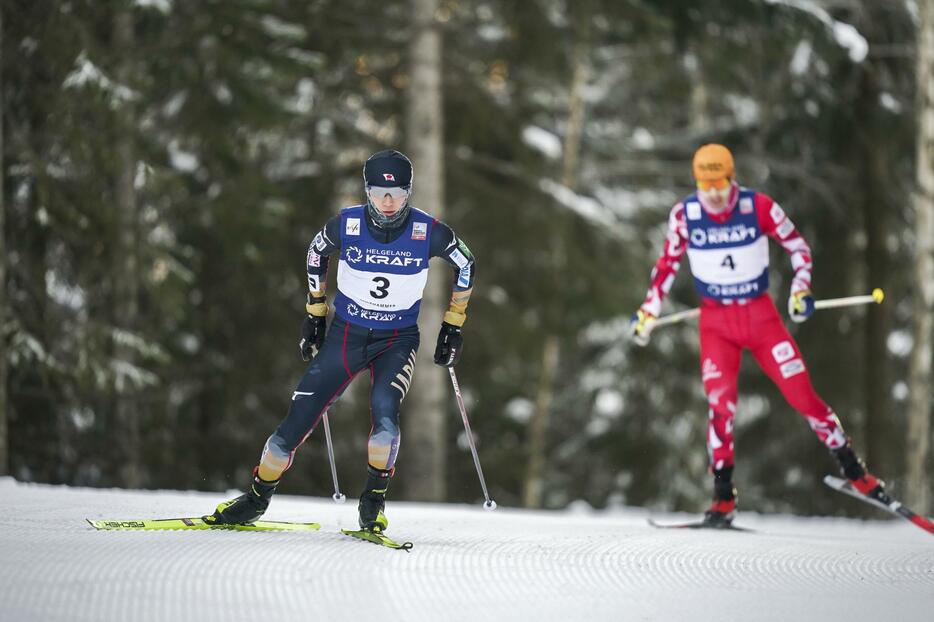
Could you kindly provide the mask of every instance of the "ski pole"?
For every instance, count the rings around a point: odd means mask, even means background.
[[[873,303],[881,304],[885,296],[882,288],[875,288],[870,295],[862,295],[832,299],[819,300],[815,302],[815,309],[823,309]]]
[[[332,498],[336,503],[344,503],[346,499],[345,495],[340,492],[336,470],[336,466],[331,435],[327,411],[324,412],[322,419],[324,428],[330,466],[333,481],[334,491]]]
[[[333,483],[334,491],[332,498],[336,503],[344,503],[346,499],[345,495],[340,492],[336,470],[336,466],[327,410],[326,409],[322,417],[322,422],[324,427],[326,443]],[[318,352],[317,348],[313,348],[312,357],[316,357]]]
[[[663,316],[652,322],[652,329],[663,326],[681,322],[700,316],[700,308],[693,308],[664,316]]]
[[[861,295],[830,299],[826,299],[815,301],[815,310],[826,309],[874,303],[881,304],[885,298],[884,291],[880,288],[875,288],[870,295]],[[653,330],[659,327],[681,322],[695,318],[700,315],[700,308],[693,308],[660,317],[651,324]]]
[[[496,509],[497,505],[495,501],[490,498],[482,471],[463,399],[453,367],[448,367],[455,394],[457,403],[461,414],[468,442],[485,499],[484,509],[491,511]]]

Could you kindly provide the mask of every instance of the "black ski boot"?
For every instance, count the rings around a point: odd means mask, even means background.
[[[368,475],[365,488],[360,497],[358,508],[359,512],[359,524],[362,529],[377,532],[385,531],[388,526],[388,520],[383,512],[385,501],[385,497],[392,471],[381,470],[368,465],[367,471]]]
[[[842,473],[859,492],[868,497],[887,503],[888,497],[884,489],[885,483],[866,470],[865,465],[852,448],[850,438],[843,447],[831,451],[838,462]]]
[[[733,465],[719,470],[714,470],[714,497],[711,506],[705,513],[702,523],[706,526],[714,528],[729,528],[734,518],[737,496],[737,492],[732,483]]]
[[[203,520],[207,523],[216,525],[231,524],[250,524],[259,519],[268,507],[271,498],[280,480],[271,481],[271,482],[260,479],[257,466],[253,472],[253,481],[249,490],[245,493],[231,500],[220,503],[213,514],[204,516]]]

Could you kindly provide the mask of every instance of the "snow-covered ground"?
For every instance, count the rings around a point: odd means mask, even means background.
[[[22,484],[0,477],[0,497],[8,502],[0,517],[0,621],[183,621],[392,620],[417,621],[577,620],[744,621],[925,621],[934,619],[934,538],[903,521],[868,521],[742,514],[738,522],[757,530],[753,533],[658,530],[646,525],[646,510],[541,512],[503,508],[487,513],[480,507],[389,502],[390,535],[416,544],[408,554],[341,536],[338,528],[356,525],[355,502],[337,506],[330,499],[278,496],[265,518],[321,522],[321,531],[295,534],[210,531],[164,532],[96,532],[84,518],[155,518],[205,514],[223,495],[170,491],[159,492],[87,489]],[[682,520],[688,517],[655,515],[657,519]]]

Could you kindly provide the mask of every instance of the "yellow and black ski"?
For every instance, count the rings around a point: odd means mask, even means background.
[[[259,520],[250,524],[229,525],[225,524],[209,524],[199,517],[182,517],[184,518],[124,520],[104,519],[96,520],[86,519],[91,526],[99,530],[207,530],[211,529],[220,530],[255,531],[315,531],[320,529],[320,524],[279,521]]]
[[[349,536],[393,549],[409,551],[413,548],[413,543],[409,542],[398,543],[387,536],[378,528],[372,529],[353,530],[345,529],[341,529],[342,533]]]

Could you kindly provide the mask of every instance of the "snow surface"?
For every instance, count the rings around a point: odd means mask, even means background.
[[[0,496],[8,502],[0,520],[0,621],[82,621],[379,620],[484,622],[514,620],[805,621],[931,620],[934,609],[934,538],[903,521],[868,521],[741,514],[738,521],[756,533],[656,530],[646,524],[647,510],[536,512],[504,508],[487,513],[479,506],[389,502],[390,535],[416,543],[408,554],[341,536],[338,529],[356,524],[355,503],[337,505],[329,499],[283,496],[275,497],[266,518],[321,522],[321,531],[308,533],[261,533],[210,531],[142,532],[97,532],[84,518],[161,518],[205,513],[226,495],[190,492],[89,489],[24,484],[0,477]],[[657,520],[685,520],[688,516],[654,514]],[[857,503],[841,496],[840,503]]]

